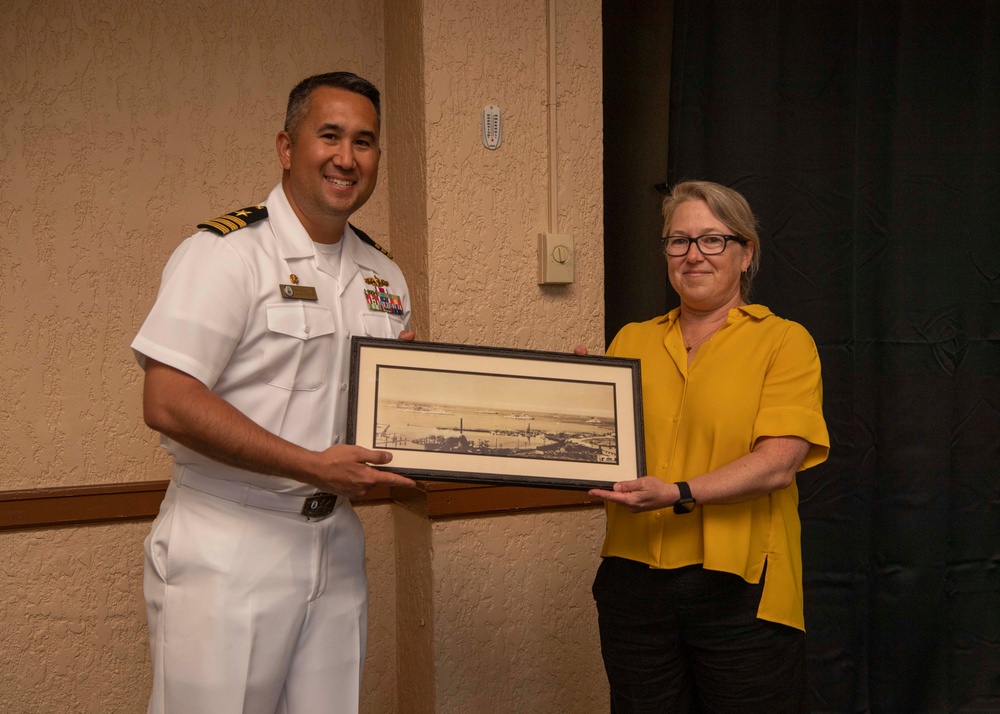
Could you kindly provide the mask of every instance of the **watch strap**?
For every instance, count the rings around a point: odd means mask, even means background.
[[[680,494],[680,498],[673,504],[674,513],[681,515],[689,513],[693,510],[696,502],[692,494],[689,484],[685,481],[675,482]]]

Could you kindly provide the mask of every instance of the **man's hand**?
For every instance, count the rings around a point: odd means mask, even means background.
[[[411,487],[416,487],[415,482],[403,476],[372,467],[388,463],[392,458],[391,452],[370,450],[363,447],[350,445],[333,446],[318,454],[320,463],[318,479],[312,483],[322,490],[342,494],[352,497],[364,496],[373,488],[381,485]]]
[[[408,330],[404,330],[399,333],[398,338],[399,340],[410,341],[414,341],[416,336],[415,332]]]
[[[625,481],[615,483],[612,491],[597,489],[590,490],[589,494],[621,505],[633,513],[656,510],[670,506],[680,498],[680,493],[676,485],[668,483],[654,477],[645,476],[635,480]]]

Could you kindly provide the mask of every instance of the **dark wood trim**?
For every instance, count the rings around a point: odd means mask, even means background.
[[[105,485],[47,488],[0,492],[0,530],[19,529],[123,521],[155,517],[168,481],[152,481]]]
[[[93,485],[8,491],[0,491],[0,531],[153,519],[157,512],[169,481],[147,481],[105,485]],[[379,487],[354,502],[364,504],[394,500],[430,519],[450,518],[531,510],[595,505],[601,503],[584,492],[552,489],[429,482],[421,482],[417,489]]]
[[[601,504],[601,500],[590,496],[584,491],[532,487],[450,483],[440,482],[419,482],[419,489],[392,489],[392,499],[431,519],[449,518],[542,509],[548,509]]]

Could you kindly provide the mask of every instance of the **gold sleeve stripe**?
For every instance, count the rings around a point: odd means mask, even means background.
[[[212,228],[221,235],[225,235],[233,230],[232,226],[219,222],[216,219],[211,221],[206,221],[205,223],[199,224],[199,227]]]
[[[235,211],[228,214],[211,219],[203,223],[198,224],[199,228],[210,230],[220,235],[224,235],[266,218],[268,214],[265,206],[261,205]]]

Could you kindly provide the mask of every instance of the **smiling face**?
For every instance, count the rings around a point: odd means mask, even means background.
[[[693,242],[686,255],[677,257],[666,256],[669,280],[680,297],[682,306],[689,310],[704,312],[730,308],[742,304],[740,293],[740,280],[742,272],[749,266],[753,253],[752,245],[743,246],[738,241],[729,241],[723,254],[705,256]],[[665,235],[676,235],[694,238],[709,234],[732,235],[736,233],[715,215],[704,200],[691,200],[678,204],[673,213],[670,225],[665,227]]]
[[[293,209],[315,242],[336,243],[341,237],[348,218],[366,202],[376,186],[380,153],[379,144],[379,121],[374,106],[366,97],[347,90],[320,85],[309,96],[308,110],[292,136],[284,130],[277,136],[277,150],[284,170],[283,187]]]

